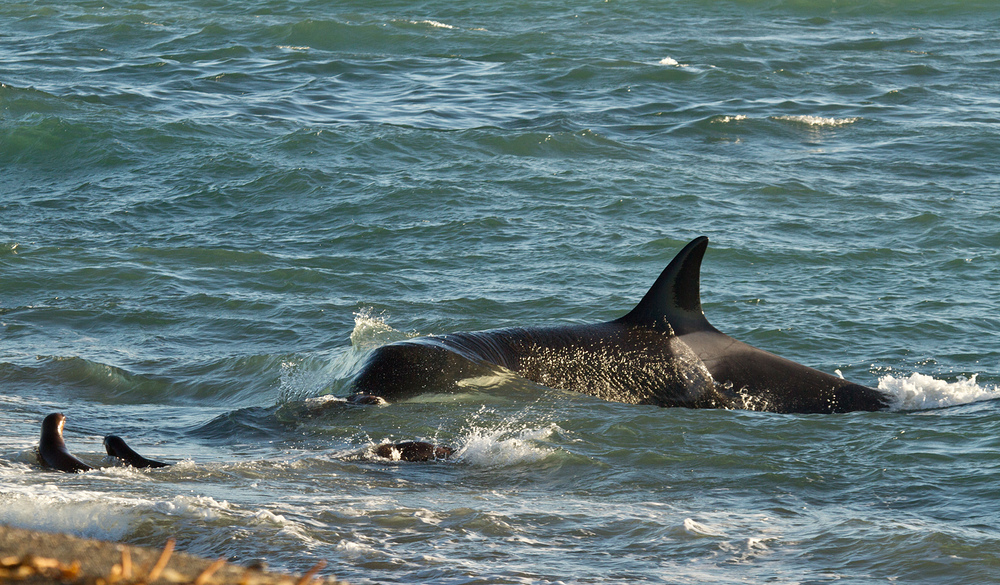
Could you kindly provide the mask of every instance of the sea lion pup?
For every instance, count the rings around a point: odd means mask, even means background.
[[[40,461],[46,466],[59,471],[74,473],[89,471],[93,469],[74,456],[67,450],[62,434],[66,419],[62,413],[53,413],[46,416],[43,421],[38,451]]]
[[[129,447],[122,438],[114,435],[109,435],[104,438],[104,444],[107,454],[120,460],[131,467],[138,468],[159,468],[171,466],[170,464],[148,459],[139,454]]]
[[[388,459],[415,462],[422,462],[440,459],[447,459],[455,452],[452,448],[421,441],[406,441],[398,443],[387,443],[376,446],[373,451],[377,456]]]

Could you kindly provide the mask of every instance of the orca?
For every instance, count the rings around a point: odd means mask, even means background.
[[[615,320],[598,324],[524,328],[520,327],[422,337],[388,344],[373,350],[351,381],[351,403],[380,404],[430,392],[451,392],[459,389],[461,380],[510,372],[543,386],[588,394],[610,401],[671,407],[744,409],[788,413],[834,413],[883,410],[891,405],[890,397],[879,390],[854,383],[761,350],[722,333],[709,323],[702,309],[700,297],[700,269],[709,238],[701,236],[688,243],[666,267],[643,298],[630,312]]]

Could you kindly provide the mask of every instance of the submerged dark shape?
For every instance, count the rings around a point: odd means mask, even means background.
[[[62,434],[66,419],[62,413],[53,413],[46,416],[42,424],[41,435],[38,450],[39,458],[43,464],[55,470],[72,473],[90,471],[92,468],[71,454],[66,447]]]
[[[105,437],[103,442],[108,455],[116,458],[128,465],[135,468],[159,468],[171,466],[170,464],[148,459],[144,457],[129,447],[122,438],[114,435],[109,435]]]
[[[454,449],[446,446],[438,445],[422,441],[406,441],[404,442],[380,444],[374,448],[374,452],[377,456],[388,459],[415,462],[422,462],[440,459],[448,459],[454,453]]]
[[[618,319],[600,324],[537,328],[512,328],[426,337],[389,344],[375,349],[354,379],[351,401],[364,403],[379,397],[391,400],[403,399],[425,392],[452,391],[462,379],[499,374],[505,369],[544,386],[584,393],[612,401],[670,407],[711,408],[740,408],[788,413],[828,413],[881,410],[889,405],[889,397],[877,389],[855,384],[742,343],[718,331],[706,319],[700,304],[700,267],[709,239],[699,236],[679,252],[632,311]]]

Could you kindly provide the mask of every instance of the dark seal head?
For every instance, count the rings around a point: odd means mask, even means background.
[[[72,473],[89,471],[93,469],[75,457],[67,449],[62,434],[66,419],[62,413],[51,413],[43,420],[40,440],[38,448],[39,458],[43,464],[55,470]]]
[[[421,441],[404,441],[406,442],[380,444],[374,448],[374,452],[377,456],[388,459],[398,461],[424,462],[440,459],[447,459],[455,452],[452,448]]]
[[[104,438],[104,444],[107,454],[120,460],[131,467],[138,468],[158,468],[167,467],[171,464],[148,459],[139,454],[128,446],[122,438],[113,435],[109,435]]]

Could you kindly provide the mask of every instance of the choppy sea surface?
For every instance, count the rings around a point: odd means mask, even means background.
[[[324,573],[357,583],[999,583],[1000,574],[1000,84],[1000,5],[986,0],[818,0],[517,2],[331,2],[315,0],[25,0],[0,4],[0,522],[158,547],[171,537],[187,552],[301,572],[325,559]],[[884,412],[815,416],[634,406],[543,388],[515,378],[473,381],[459,394],[434,393],[380,408],[343,403],[350,377],[372,347],[406,337],[509,326],[576,324],[613,319],[630,310],[678,249],[698,234],[711,237],[702,273],[702,305],[715,327],[750,344],[892,394],[895,406]],[[72,452],[100,470],[62,475],[39,467],[34,452],[43,416],[58,411],[67,415],[66,440]],[[374,444],[413,438],[454,446],[455,458],[429,463],[392,462],[373,455]],[[177,463],[168,469],[140,471],[114,466],[103,457],[102,437],[113,432],[150,457]]]

